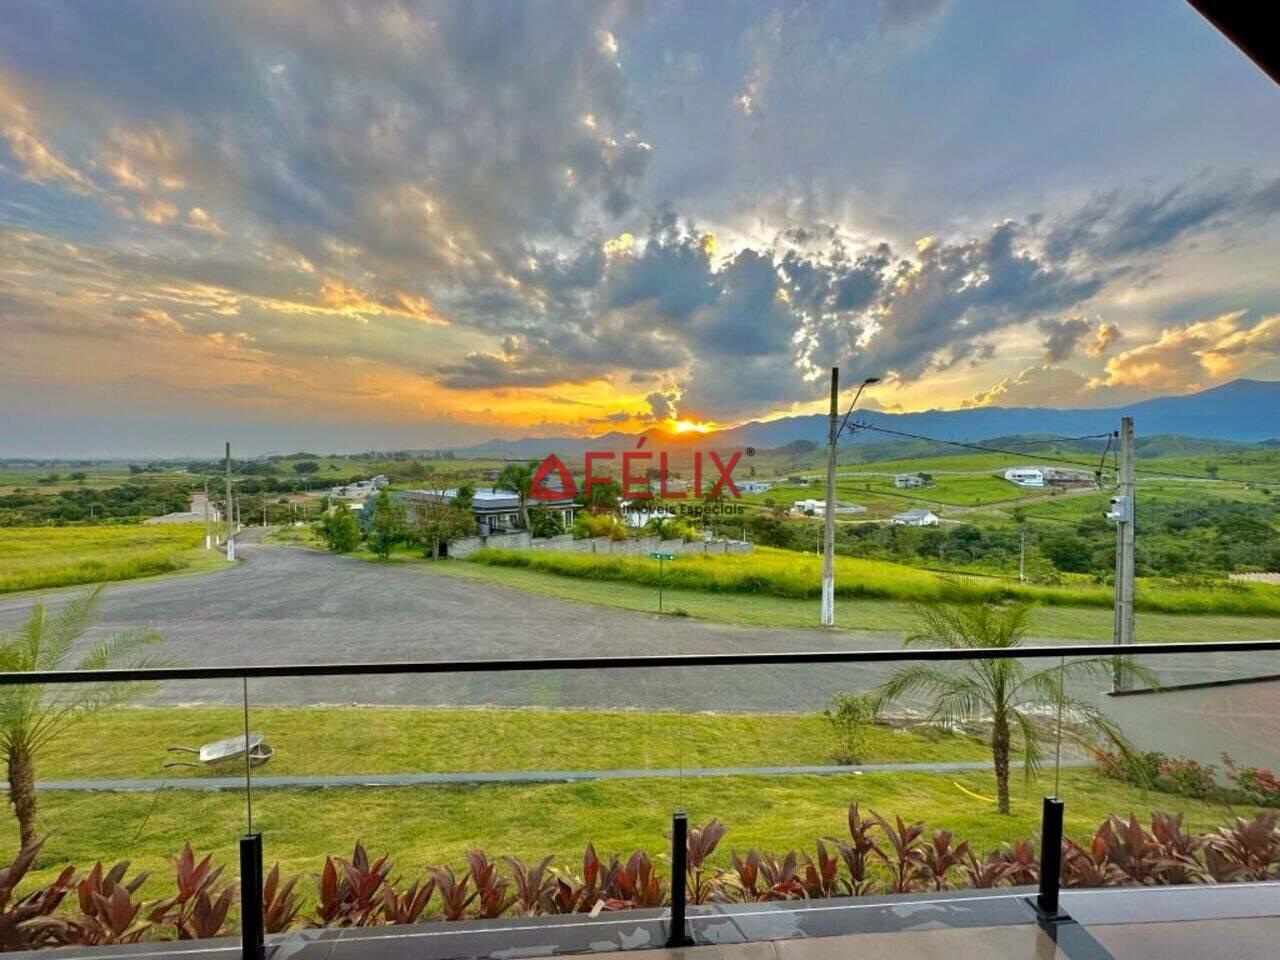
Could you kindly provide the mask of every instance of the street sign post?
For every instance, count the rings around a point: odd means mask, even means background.
[[[651,552],[649,558],[659,560],[658,604],[658,612],[662,613],[662,595],[664,579],[664,561],[675,560],[675,555],[670,553],[655,552]]]

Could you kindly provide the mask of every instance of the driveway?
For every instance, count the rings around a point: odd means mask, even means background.
[[[565,601],[437,573],[422,565],[385,565],[313,551],[256,543],[252,534],[241,541],[237,566],[221,572],[109,586],[93,636],[99,638],[127,628],[153,627],[164,636],[163,654],[175,665],[301,664],[318,662],[528,658],[639,654],[894,648],[902,642],[899,632],[743,627],[653,615]],[[367,703],[417,705],[519,705],[733,711],[783,711],[821,709],[835,691],[871,687],[894,672],[891,664],[754,667],[709,667],[681,670],[595,671],[482,675],[256,680],[250,683],[250,700],[263,703]],[[1276,672],[1277,657],[1236,655],[1197,657],[1161,674],[1172,680]],[[241,702],[241,682],[169,683],[149,694],[155,702]],[[0,628],[17,628],[29,610],[31,597],[0,600]],[[1100,684],[1088,684],[1077,692],[1092,696]]]

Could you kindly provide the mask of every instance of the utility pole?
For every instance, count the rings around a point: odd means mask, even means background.
[[[205,533],[204,544],[206,550],[211,549],[211,531],[209,501],[209,491],[208,478],[206,474],[204,481],[204,515]]]
[[[838,419],[839,367],[832,367],[828,453],[824,510],[824,524],[822,606],[821,620],[824,626],[834,626],[834,519],[836,503],[835,498],[835,475],[837,444],[863,391],[867,386],[880,382],[880,377],[867,377],[861,382],[843,418]]]
[[[1118,646],[1132,645],[1134,641],[1134,620],[1135,478],[1133,420],[1129,417],[1123,417],[1119,433],[1118,470],[1118,494],[1111,499],[1112,510],[1106,515],[1116,523],[1117,532],[1114,595],[1114,644]],[[1114,677],[1114,690],[1126,689],[1128,680],[1118,660]]]
[[[232,489],[231,456],[231,446],[227,441],[225,457],[226,509],[226,560],[231,561],[235,560]]]
[[[825,490],[822,579],[821,622],[823,626],[834,626],[834,520],[835,476],[838,422],[838,389],[839,367],[832,367],[831,374],[828,447]]]

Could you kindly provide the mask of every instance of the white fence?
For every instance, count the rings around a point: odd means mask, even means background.
[[[545,538],[531,538],[526,531],[510,533],[462,538],[448,542],[448,553],[450,557],[462,559],[481,549],[531,550],[543,550],[560,552],[646,556],[653,551],[680,555],[701,554],[741,554],[753,552],[752,543],[734,540],[692,541],[646,537],[615,541],[607,537],[576,539],[568,534]]]

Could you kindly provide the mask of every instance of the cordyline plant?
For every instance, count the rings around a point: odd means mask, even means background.
[[[602,856],[588,843],[579,874],[552,869],[550,856],[530,865],[515,857],[493,858],[472,850],[463,869],[434,865],[403,881],[387,855],[372,859],[360,843],[349,860],[329,856],[317,878],[313,914],[302,915],[297,876],[283,879],[276,864],[263,887],[266,931],[277,933],[299,926],[334,928],[666,907],[670,886],[645,851]],[[923,823],[862,813],[854,803],[848,811],[849,837],[816,839],[812,852],[730,851],[726,867],[710,863],[726,831],[717,820],[689,830],[687,896],[694,903],[751,902],[1035,884],[1040,874],[1035,841],[1026,838],[981,857],[948,830],[929,831]],[[158,901],[139,899],[146,874],[130,875],[127,861],[108,869],[98,862],[84,875],[69,866],[44,886],[14,897],[40,847],[37,841],[0,870],[0,952],[46,946],[86,946],[225,936],[234,894],[220,867],[186,847],[174,861],[174,891]],[[1280,813],[1265,811],[1251,820],[1241,818],[1202,836],[1183,829],[1181,815],[1151,814],[1149,831],[1134,815],[1108,817],[1085,844],[1063,840],[1062,880],[1069,887],[1233,882],[1280,879]]]
[[[1012,752],[1019,751],[1027,778],[1039,772],[1044,752],[1041,746],[1058,734],[1046,718],[1062,716],[1068,722],[1062,733],[1080,739],[1099,737],[1127,753],[1128,748],[1117,727],[1092,705],[1064,692],[1073,679],[1108,679],[1119,666],[1130,677],[1154,687],[1159,685],[1152,673],[1126,657],[1065,658],[1058,664],[1033,671],[1017,658],[971,660],[952,664],[910,663],[877,690],[882,704],[916,692],[932,699],[929,721],[951,728],[968,722],[990,722],[991,746],[999,812],[1010,813],[1009,778]],[[915,625],[904,641],[908,644],[972,650],[1001,650],[1021,646],[1027,637],[1029,607],[1020,603],[1002,607],[989,604],[940,602],[915,606]]]
[[[48,688],[42,685],[0,685],[0,755],[5,761],[9,784],[9,798],[18,821],[21,848],[28,848],[35,842],[37,813],[36,762],[40,752],[72,724],[92,714],[138,696],[146,687],[137,683],[116,682],[60,685]],[[131,631],[117,634],[75,656],[86,630],[95,618],[101,591],[100,587],[69,600],[56,615],[51,616],[42,602],[34,602],[27,623],[15,634],[0,634],[0,672],[23,672],[101,669],[111,667],[139,669],[160,664],[158,659],[143,652],[161,639],[155,631]]]

